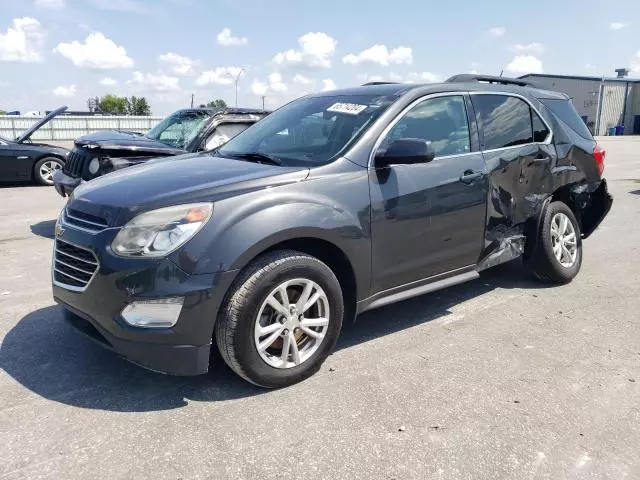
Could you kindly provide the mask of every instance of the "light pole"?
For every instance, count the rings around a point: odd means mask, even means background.
[[[265,100],[266,96],[264,95],[262,95],[262,109],[264,112],[265,108]]]
[[[226,74],[234,80],[235,88],[235,106],[238,107],[238,84],[240,77],[244,71],[244,68],[241,68],[237,75],[235,76],[229,72]]]

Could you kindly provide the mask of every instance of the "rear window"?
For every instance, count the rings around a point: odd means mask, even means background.
[[[539,99],[543,104],[551,110],[556,117],[570,128],[576,133],[587,140],[594,140],[586,125],[578,113],[570,100],[548,99]]]

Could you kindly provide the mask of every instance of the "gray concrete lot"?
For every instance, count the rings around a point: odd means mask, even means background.
[[[527,479],[640,478],[640,143],[640,139],[604,139],[608,152],[606,172],[615,201],[611,215],[585,244],[583,270],[571,285],[549,288],[530,280],[517,261],[484,273],[479,280],[363,315],[354,326],[346,328],[334,354],[316,376],[301,384],[279,391],[263,391],[243,382],[220,363],[211,375],[195,378],[164,377],[135,367],[84,339],[63,323],[60,308],[52,303],[49,275],[54,220],[64,201],[50,188],[11,186],[0,189],[0,479],[51,478],[369,479]]]

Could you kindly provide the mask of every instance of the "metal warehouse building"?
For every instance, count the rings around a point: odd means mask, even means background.
[[[636,79],[536,74],[530,74],[519,77],[538,87],[562,92],[570,96],[578,112],[594,135],[608,135],[611,128],[624,125],[624,135],[640,135],[640,80]]]

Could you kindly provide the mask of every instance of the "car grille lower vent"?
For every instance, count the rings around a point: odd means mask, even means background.
[[[62,286],[74,290],[84,290],[92,279],[98,268],[98,260],[92,252],[83,248],[78,247],[56,238],[53,262],[53,270],[54,280]]]
[[[88,169],[88,165],[92,157],[91,155],[78,148],[74,148],[68,156],[62,172],[74,178],[83,178]]]

